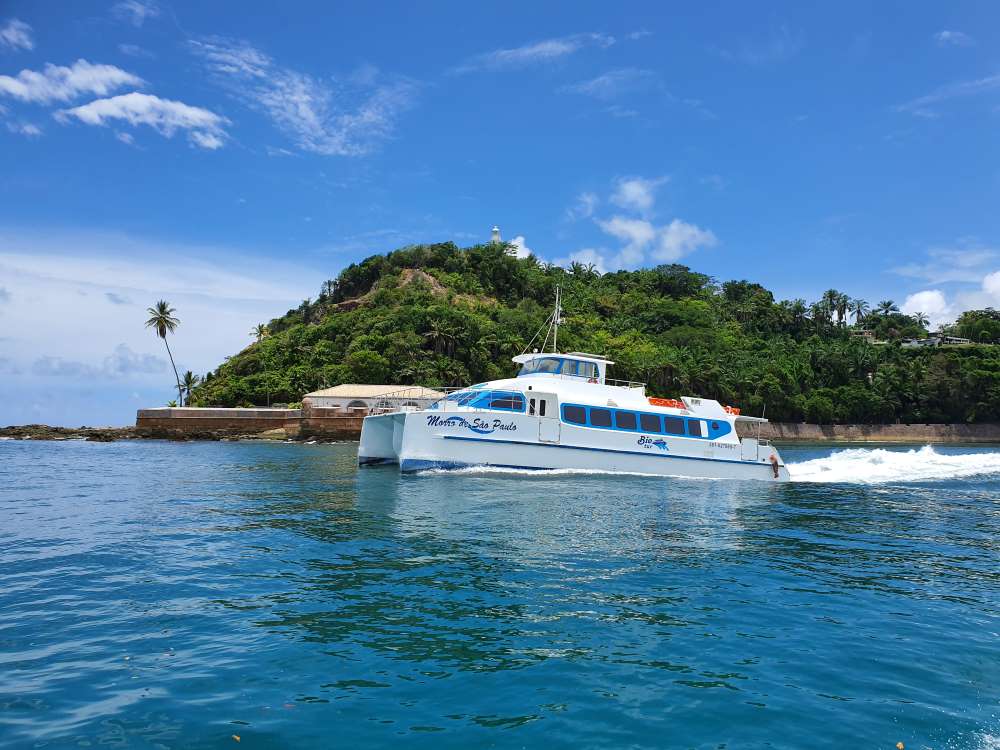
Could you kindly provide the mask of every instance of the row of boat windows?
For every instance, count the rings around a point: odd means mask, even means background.
[[[705,437],[702,420],[686,418],[597,407],[589,407],[566,404],[562,407],[563,420],[568,423],[577,425],[657,434],[678,435],[686,435],[692,437]],[[713,430],[718,430],[718,423],[712,423]]]
[[[525,408],[524,397],[519,392],[497,391],[459,391],[448,396],[447,400],[461,406],[467,406],[485,409],[507,411],[524,412]]]
[[[545,357],[531,360],[525,363],[519,372],[518,376],[533,374],[559,374],[591,379],[600,376],[596,363],[577,360],[552,357]]]
[[[628,431],[640,431],[645,433],[697,437],[706,437],[702,420],[664,415],[598,407],[565,404],[561,406],[563,421],[576,425]],[[525,400],[522,394],[514,391],[463,391],[449,395],[446,399],[462,406],[492,410],[525,412]],[[710,428],[713,434],[721,429],[718,422],[712,422]],[[532,399],[531,415],[536,413],[535,399]]]

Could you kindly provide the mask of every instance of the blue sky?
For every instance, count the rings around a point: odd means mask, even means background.
[[[874,302],[887,298],[942,322],[969,308],[1000,304],[1000,139],[1000,8],[990,3],[691,4],[688,8],[652,3],[437,3],[402,6],[300,2],[256,12],[237,2],[196,3],[136,0],[52,4],[6,0],[0,11],[0,424],[39,421],[61,424],[129,424],[138,406],[165,403],[171,384],[161,343],[142,327],[146,307],[165,296],[183,321],[172,343],[180,368],[203,372],[249,343],[249,328],[295,305],[351,261],[411,243],[451,240],[463,245],[486,239],[494,222],[525,251],[558,263],[580,258],[607,270],[678,261],[722,280],[749,277],[784,297],[814,299],[830,285]]]

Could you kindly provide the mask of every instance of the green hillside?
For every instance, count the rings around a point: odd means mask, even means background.
[[[443,385],[465,385],[515,374],[510,358],[521,352],[551,311],[556,284],[562,285],[564,316],[559,335],[560,349],[599,352],[614,360],[613,378],[647,381],[650,396],[700,395],[741,407],[748,414],[765,413],[775,421],[846,422],[945,422],[1000,421],[1000,347],[985,345],[911,349],[900,347],[900,338],[926,336],[925,321],[901,314],[890,301],[870,306],[832,289],[812,305],[802,300],[778,301],[761,285],[745,281],[719,282],[680,265],[601,274],[577,263],[568,269],[512,256],[502,246],[480,245],[464,249],[447,243],[406,248],[350,265],[336,279],[324,283],[319,297],[266,324],[255,342],[210,373],[193,392],[192,404],[235,406],[298,401],[307,391],[344,382]],[[1000,335],[1000,313],[990,310],[964,314],[953,332],[992,342]],[[874,344],[854,335],[862,326],[889,343]]]

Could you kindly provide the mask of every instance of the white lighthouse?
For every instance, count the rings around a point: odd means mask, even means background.
[[[491,232],[491,238],[490,243],[497,245],[502,244],[501,234],[499,226],[494,225]]]

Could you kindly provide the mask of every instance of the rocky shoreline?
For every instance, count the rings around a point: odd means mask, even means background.
[[[220,431],[204,430],[186,433],[165,431],[161,432],[139,429],[135,427],[94,427],[82,426],[77,428],[59,427],[39,424],[0,426],[0,440],[27,440],[60,441],[81,440],[93,442],[113,442],[125,440],[153,439],[179,442],[192,441],[231,441],[238,440],[307,442],[314,439],[289,434],[280,429],[244,434],[235,434],[230,431]]]
[[[0,428],[0,439],[37,440],[85,440],[95,442],[110,442],[137,438],[134,427],[92,427],[82,426],[78,428],[58,427],[39,424],[15,425]]]

